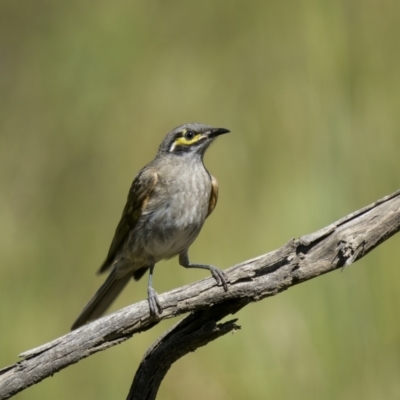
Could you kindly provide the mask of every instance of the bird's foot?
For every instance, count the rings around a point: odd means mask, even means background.
[[[228,283],[229,281],[225,273],[220,269],[214,266],[210,265],[209,268],[210,271],[212,275],[216,281],[218,285],[222,285],[225,291],[228,291]]]
[[[150,316],[159,319],[161,314],[163,310],[159,301],[157,292],[151,287],[149,287],[148,290],[148,300],[150,311]]]

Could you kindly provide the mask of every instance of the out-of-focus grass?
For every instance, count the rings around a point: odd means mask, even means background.
[[[399,2],[352,1],[221,2],[144,2],[17,2],[6,0],[0,6],[0,316],[2,323],[0,350],[2,366],[14,362],[18,353],[66,333],[81,308],[103,280],[93,275],[105,256],[134,174],[153,156],[161,139],[172,127],[192,120],[230,128],[233,133],[220,139],[207,154],[206,164],[220,182],[220,203],[191,250],[191,258],[225,267],[278,247],[292,237],[308,233],[399,188],[400,108]],[[400,326],[398,314],[400,303],[399,240],[396,236],[351,268],[302,284],[288,292],[246,308],[238,316],[243,329],[180,360],[169,372],[159,393],[162,399],[253,399],[269,397],[277,399],[398,399],[400,395]],[[95,355],[16,396],[21,399],[123,398],[144,350],[173,320],[101,354]],[[174,260],[156,265],[155,286],[160,293],[207,275],[181,269]],[[145,297],[145,281],[129,287],[112,309],[127,305]]]

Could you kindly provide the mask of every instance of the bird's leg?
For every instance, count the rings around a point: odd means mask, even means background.
[[[190,263],[187,251],[185,251],[179,254],[179,264],[184,267],[187,268],[196,268],[205,269],[209,270],[216,281],[218,285],[222,285],[225,291],[229,290],[228,289],[228,280],[224,272],[218,268],[212,265]]]
[[[153,264],[148,268],[150,269],[148,283],[148,300],[150,311],[150,315],[158,318],[162,312],[163,311],[160,303],[158,297],[157,292],[153,289],[152,284],[153,271],[154,271],[155,264]]]

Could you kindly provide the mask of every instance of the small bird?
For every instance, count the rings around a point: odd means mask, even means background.
[[[191,123],[177,127],[167,134],[162,142],[154,159],[138,172],[130,188],[126,204],[106,258],[98,273],[110,271],[108,277],[85,307],[72,326],[73,330],[101,316],[131,279],[138,280],[149,270],[148,289],[148,300],[151,316],[158,318],[162,312],[162,308],[152,284],[152,279],[155,265],[158,261],[179,255],[179,264],[186,268],[200,268],[209,270],[218,284],[223,286],[224,290],[228,290],[228,281],[223,271],[212,265],[190,263],[188,255],[188,249],[198,235],[206,219],[215,208],[218,196],[218,182],[204,166],[203,157],[207,149],[217,136],[231,132],[224,128],[214,128],[200,123]]]

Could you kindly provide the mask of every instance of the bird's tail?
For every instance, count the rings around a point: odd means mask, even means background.
[[[116,270],[114,269],[103,284],[84,308],[70,329],[72,330],[76,329],[88,322],[101,316],[116,298],[129,281],[132,275],[128,274],[117,278]]]

